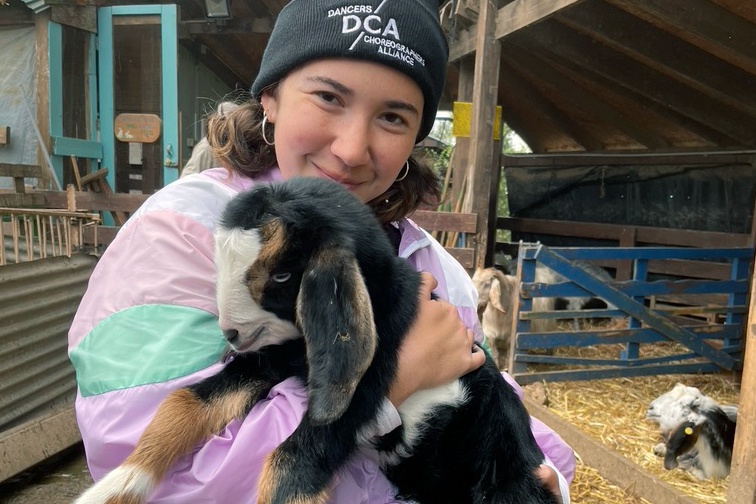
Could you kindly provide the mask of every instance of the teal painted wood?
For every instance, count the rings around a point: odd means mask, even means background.
[[[552,349],[567,346],[576,346],[581,347],[601,345],[613,345],[631,342],[642,343],[653,343],[670,341],[665,336],[650,328],[630,328],[626,329],[614,329],[610,331],[600,330],[572,332],[526,333],[517,334],[517,348],[521,350],[538,349]],[[740,326],[720,324],[716,325],[688,326],[689,330],[702,340],[737,340],[742,338]]]
[[[180,146],[178,139],[179,124],[178,103],[178,51],[177,12],[175,4],[161,6],[162,72],[162,95],[163,151],[164,155],[163,168],[163,183],[166,185],[178,179],[179,157]]]
[[[712,363],[687,363],[689,364],[658,365],[634,368],[623,368],[609,367],[601,369],[591,369],[560,371],[546,371],[521,374],[516,377],[517,382],[522,385],[538,382],[549,381],[553,382],[562,381],[581,381],[585,380],[619,378],[647,376],[670,374],[694,374],[713,373],[720,370],[718,366]]]
[[[113,70],[113,7],[100,7],[97,11],[98,33],[98,83],[100,122],[100,137],[103,150],[101,162],[101,168],[108,168],[107,183],[115,190],[115,146],[114,123],[114,93]],[[106,214],[106,225],[113,225],[110,215]]]
[[[642,304],[611,286],[602,282],[598,278],[579,268],[575,268],[563,257],[540,245],[536,256],[542,264],[566,276],[580,285],[589,289],[597,295],[611,303],[632,317],[666,335],[671,339],[687,347],[710,360],[726,370],[732,370],[735,366],[735,361],[732,357],[697,340],[691,332],[675,324],[670,320],[648,309]]]
[[[58,156],[74,156],[82,158],[95,159],[100,160],[103,155],[103,147],[100,142],[57,136],[52,136],[52,153]]]
[[[516,333],[512,339],[510,357],[510,371],[518,382],[527,383],[543,380],[572,380],[694,372],[708,372],[739,369],[742,365],[743,323],[749,289],[748,270],[754,251],[750,247],[702,249],[659,247],[627,248],[600,247],[584,248],[549,248],[542,245],[521,245],[519,264],[521,291],[517,301]],[[696,313],[725,315],[725,323],[681,326],[675,323],[663,309],[649,309],[642,304],[646,297],[666,294],[684,295],[723,294],[727,305],[697,308]],[[675,259],[728,261],[731,265],[731,280],[680,280],[646,281],[646,262],[650,260]],[[530,332],[531,322],[537,319],[564,319],[598,317],[614,317],[627,316],[628,324],[626,329],[599,329],[537,333]],[[532,312],[532,299],[539,296],[557,297],[596,296],[604,299],[617,308],[604,310]],[[567,258],[581,260],[632,260],[634,264],[634,279],[630,281],[606,283],[589,271],[571,262]],[[531,354],[531,350],[594,346],[603,344],[622,345],[623,349],[616,358],[595,359],[580,357]],[[682,349],[666,356],[639,358],[640,345],[669,341],[680,343]],[[550,285],[534,282],[536,264],[547,266],[568,280]],[[528,364],[571,366],[579,369],[527,372]],[[712,347],[707,341],[719,341],[722,348]]]
[[[161,19],[161,83],[162,95],[161,114],[162,130],[161,137],[163,157],[163,186],[178,178],[179,135],[178,112],[178,49],[177,8],[175,4],[168,5],[129,5],[98,8],[99,78],[99,93],[102,145],[103,149],[102,166],[109,168],[108,181],[111,187],[115,187],[115,174],[113,168],[115,164],[114,107],[113,84],[113,16],[122,16],[159,15]]]

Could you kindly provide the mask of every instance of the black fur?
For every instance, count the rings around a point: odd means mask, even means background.
[[[682,423],[671,433],[666,445],[664,467],[669,470],[678,466],[678,457],[695,449],[697,453],[697,464],[704,477],[716,476],[723,477],[729,474],[735,435],[736,422],[725,413],[721,408],[716,408],[701,410],[703,421],[698,423],[687,421]]]
[[[313,496],[327,488],[333,476],[357,448],[360,432],[376,417],[396,372],[398,349],[415,316],[421,276],[405,260],[398,258],[385,233],[366,206],[341,187],[328,181],[306,178],[257,187],[232,199],[223,216],[222,227],[254,229],[276,219],[285,226],[286,250],[271,270],[292,275],[287,283],[266,283],[260,305],[277,316],[301,324],[295,308],[298,296],[311,321],[333,316],[326,310],[318,312],[327,297],[303,295],[333,290],[331,272],[308,275],[307,269],[312,257],[322,254],[339,259],[351,255],[356,259],[369,295],[378,341],[372,361],[358,384],[345,411],[332,421],[323,421],[323,416],[309,411],[293,434],[276,449],[284,466],[277,469],[273,503],[283,503],[296,496]],[[411,455],[384,470],[403,496],[424,503],[471,503],[552,504],[558,501],[532,473],[544,458],[531,433],[529,415],[511,387],[504,381],[489,355],[484,367],[461,378],[470,398],[461,407],[440,406],[427,419],[427,427],[417,444],[411,447]],[[336,301],[344,306],[343,321],[324,320],[309,331],[317,335],[263,348],[257,352],[237,355],[219,374],[191,387],[203,400],[238,389],[253,381],[267,384],[249,407],[276,383],[289,376],[299,376],[309,384],[311,410],[318,400],[312,384],[322,374],[349,367],[314,343],[312,338],[334,339],[333,325],[348,324],[351,315],[349,299]],[[375,443],[380,452],[391,454],[402,442],[402,426]],[[348,290],[339,285],[339,295],[350,296]],[[336,271],[344,264],[331,264]]]

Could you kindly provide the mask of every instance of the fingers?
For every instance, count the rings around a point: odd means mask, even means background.
[[[422,272],[421,277],[420,296],[421,300],[430,299],[432,291],[438,286],[438,282],[435,277],[431,274],[427,272]]]

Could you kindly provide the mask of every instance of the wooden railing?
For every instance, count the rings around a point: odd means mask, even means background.
[[[460,237],[464,234],[476,235],[477,231],[477,214],[471,213],[458,213],[418,210],[410,218],[421,227],[433,235],[462,266],[469,271],[475,269],[475,256],[476,250],[459,243]]]

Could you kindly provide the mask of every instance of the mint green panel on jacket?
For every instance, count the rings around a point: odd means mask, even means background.
[[[142,305],[117,312],[96,325],[79,345],[70,352],[70,358],[76,369],[78,386],[81,394],[87,396],[154,383],[159,383],[182,377],[205,368],[218,361],[226,346],[215,316],[203,310],[171,305]]]

